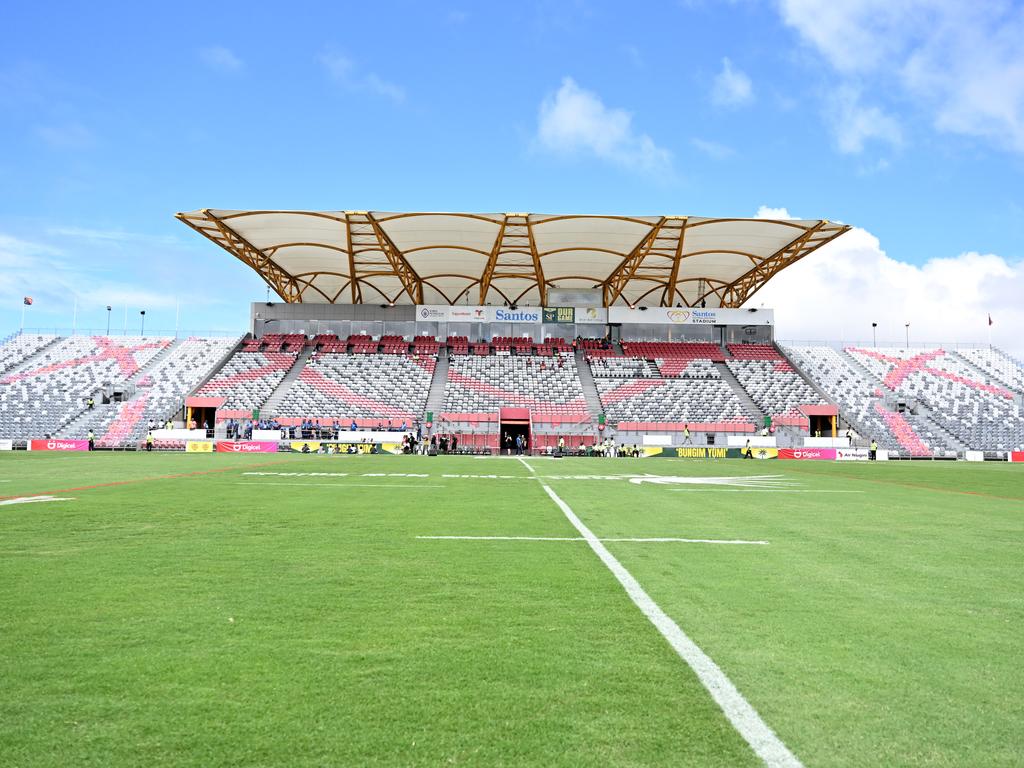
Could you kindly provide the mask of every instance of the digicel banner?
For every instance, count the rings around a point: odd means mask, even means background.
[[[29,450],[36,451],[88,451],[88,440],[77,440],[45,439],[43,440],[31,440],[29,444]]]
[[[250,453],[277,452],[279,445],[275,442],[249,441],[217,441],[216,446],[216,452],[239,453]]]
[[[1024,463],[1024,451],[1013,451],[1010,455],[1010,461],[1016,463]]]
[[[830,448],[806,448],[788,449],[784,448],[778,450],[778,458],[786,460],[836,460],[836,449]]]

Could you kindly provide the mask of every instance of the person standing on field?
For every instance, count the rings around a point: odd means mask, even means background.
[[[95,451],[95,437],[94,432],[91,428],[87,433],[88,445],[88,451]]]
[[[869,460],[873,461],[877,460],[877,453],[878,445],[876,440],[872,439],[870,445],[869,452],[868,456]]]

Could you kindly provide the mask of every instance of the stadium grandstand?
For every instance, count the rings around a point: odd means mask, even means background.
[[[873,442],[891,458],[954,458],[981,451],[996,459],[1024,449],[1024,368],[998,349],[967,345],[897,348],[837,344],[793,345],[778,342],[773,310],[751,306],[751,299],[770,278],[850,229],[828,221],[684,217],[329,211],[238,211],[205,209],[177,215],[182,222],[258,272],[280,301],[251,303],[251,326],[234,338],[17,334],[0,344],[0,437],[16,449],[49,442],[79,449],[91,434],[97,448],[137,449],[152,437],[157,447],[183,450],[191,443],[244,438],[289,446],[296,439],[384,445],[412,447],[442,437],[460,453],[508,451],[518,438],[528,452],[593,450],[613,441],[654,452],[687,446],[746,446],[865,451]]]

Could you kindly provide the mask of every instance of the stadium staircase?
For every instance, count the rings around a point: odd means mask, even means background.
[[[919,433],[923,432],[927,435],[936,438],[943,443],[941,447],[947,450],[961,453],[967,450],[967,446],[944,427],[939,421],[930,414],[918,413],[913,416],[911,420]]]
[[[304,347],[302,352],[296,356],[295,361],[284,377],[260,409],[262,413],[275,414],[292,385],[300,376],[303,369],[315,352],[315,347]]]
[[[835,405],[838,405],[835,399],[831,396],[810,377],[803,371],[794,359],[787,355],[783,349],[777,344],[772,345],[781,357],[787,361],[795,373],[814,391],[822,398],[824,402]]]
[[[56,433],[66,437],[85,436],[91,428],[99,442],[114,425],[130,430],[143,412],[149,393],[145,391],[139,392],[136,385],[142,379],[147,376],[181,344],[181,339],[175,339],[124,382],[112,382],[107,388],[124,391],[128,396],[122,401],[96,404],[93,409],[86,409],[61,427]]]
[[[765,415],[753,400],[728,367],[727,363],[721,362],[714,362],[715,367],[719,372],[722,379],[728,383],[744,408],[750,415],[756,427],[759,429],[764,422]]]
[[[226,352],[216,364],[190,391],[188,395],[193,395],[201,389],[207,382],[216,377],[228,362],[242,347],[249,335],[239,338],[235,345],[226,351]]]
[[[603,409],[592,372],[586,360],[586,355],[583,349],[578,349],[575,353],[575,360],[582,389],[589,413],[596,422],[602,413]]]
[[[426,401],[425,411],[434,414],[435,420],[444,409],[445,387],[448,378],[449,364],[449,351],[443,344],[439,350],[437,360]]]

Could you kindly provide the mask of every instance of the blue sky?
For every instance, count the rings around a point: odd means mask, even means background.
[[[838,8],[825,0],[706,2],[671,3],[527,2],[497,6],[411,3],[270,5],[106,3],[8,7],[0,38],[0,334],[18,329],[23,294],[36,297],[28,325],[69,327],[76,301],[80,326],[104,328],[107,303],[119,328],[126,304],[135,327],[139,308],[147,309],[147,328],[172,328],[179,303],[182,329],[244,329],[249,301],[264,297],[263,283],[246,268],[172,219],[175,212],[203,207],[581,212],[752,216],[765,205],[801,217],[843,220],[865,230],[856,242],[835,248],[771,296],[773,302],[804,302],[807,311],[789,313],[790,337],[824,332],[814,313],[842,312],[833,335],[864,324],[857,312],[890,312],[908,282],[927,286],[887,321],[900,332],[907,320],[951,340],[973,340],[954,327],[933,323],[939,313],[971,319],[992,312],[999,335],[1024,325],[1024,46],[1024,9],[1019,3],[851,0]],[[865,285],[820,299],[853,258],[866,266]],[[969,300],[956,294],[965,281],[974,284]],[[865,307],[863,289],[880,300]]]

